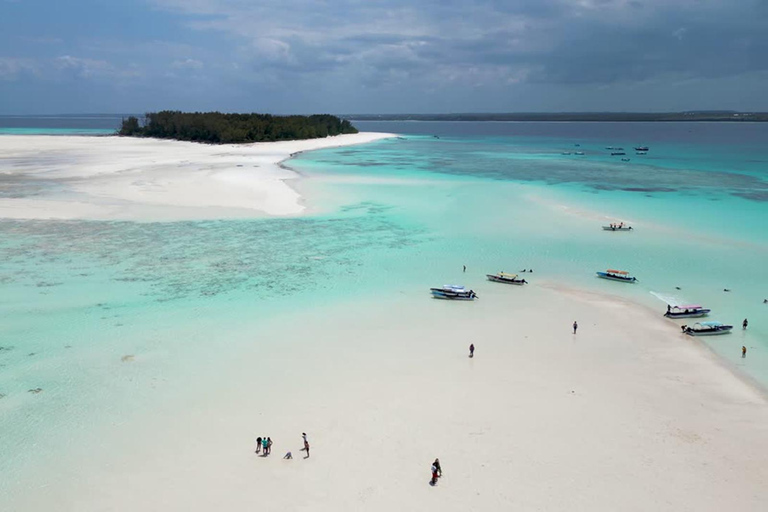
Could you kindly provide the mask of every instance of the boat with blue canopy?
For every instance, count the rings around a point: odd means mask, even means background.
[[[629,272],[620,270],[608,269],[603,272],[600,271],[596,272],[597,276],[601,278],[606,279],[623,282],[632,283],[638,282],[636,278],[629,275]]]
[[[455,285],[443,285],[445,286],[432,288],[430,290],[433,298],[452,300],[474,300],[478,295],[472,290],[466,290],[465,286]]]
[[[704,322],[696,323],[692,326],[683,325],[681,328],[683,333],[689,335],[694,336],[717,335],[730,333],[733,328],[733,325],[728,325],[715,321]]]

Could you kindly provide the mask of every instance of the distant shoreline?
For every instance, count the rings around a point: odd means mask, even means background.
[[[768,112],[755,112],[749,113],[725,111],[711,112],[626,113],[473,113],[439,114],[391,114],[383,115],[369,114],[349,115],[339,116],[350,121],[476,121],[521,122],[678,122],[768,122]]]

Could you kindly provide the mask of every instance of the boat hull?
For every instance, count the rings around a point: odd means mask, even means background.
[[[695,312],[689,313],[668,313],[670,312],[664,314],[665,317],[673,319],[678,318],[698,318],[707,316],[712,311],[708,309],[707,310],[703,310]]]
[[[692,330],[685,330],[685,334],[692,336],[707,336],[728,334],[731,333],[732,328],[723,328],[715,330],[698,331]]]
[[[462,294],[452,294],[448,293],[432,292],[432,297],[436,299],[451,300],[460,300],[471,301],[475,300],[475,296],[473,296]]]
[[[630,227],[620,227],[602,226],[602,229],[608,231],[631,231],[634,230]]]

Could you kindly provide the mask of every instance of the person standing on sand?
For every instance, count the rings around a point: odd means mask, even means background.
[[[262,438],[262,445],[263,451],[262,449],[262,454],[265,458],[268,454],[268,441],[266,436]]]
[[[304,446],[303,450],[306,451],[306,457],[304,458],[309,458],[310,451],[310,447],[308,442],[307,435],[306,433],[302,433],[303,442]]]
[[[258,454],[260,453],[262,445],[262,438],[260,437],[258,437],[256,441],[256,448],[255,453]]]
[[[267,440],[267,453],[270,454],[271,454],[271,450],[273,442],[272,443],[271,437],[268,437]]]
[[[429,484],[433,486],[436,485],[438,477],[437,471],[437,467],[433,464],[431,468],[432,477]]]
[[[742,358],[745,358],[746,356],[747,350],[746,346],[742,346]]]
[[[748,320],[745,318],[742,325],[744,330],[746,330],[748,326]]]
[[[442,477],[442,471],[440,463],[439,458],[436,458],[433,464],[433,465],[436,469],[436,472],[438,477]]]
[[[573,324],[573,334],[576,334],[578,327],[577,321],[574,321]]]
[[[469,357],[472,358],[473,358],[474,351],[475,349],[474,344],[471,344],[469,348]]]
[[[466,272],[466,265],[463,265],[463,272]]]

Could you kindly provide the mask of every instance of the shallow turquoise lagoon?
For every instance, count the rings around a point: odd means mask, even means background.
[[[300,218],[165,223],[0,221],[0,432],[0,474],[41,460],[45,450],[91,425],[125,416],[155,400],[182,374],[189,383],[216,358],[234,357],[248,343],[280,343],[258,337],[261,323],[284,313],[355,298],[375,301],[377,296],[425,292],[429,286],[457,283],[483,290],[486,272],[534,269],[529,282],[587,289],[624,296],[663,313],[666,302],[701,302],[715,311],[711,318],[738,325],[733,334],[708,341],[714,350],[763,383],[768,384],[768,303],[768,209],[767,125],[535,123],[358,123],[361,129],[400,133],[404,137],[366,145],[304,153],[287,163],[306,177],[299,186],[317,213]],[[633,286],[599,280],[593,272],[617,266],[634,273],[641,281]],[[647,156],[630,154],[628,163],[610,155],[607,146],[630,148],[638,143],[651,146]],[[637,228],[633,233],[602,232],[607,219],[624,220]],[[142,369],[126,372],[122,356],[143,357]],[[749,346],[748,359],[740,359],[741,344]],[[738,328],[745,316],[750,319],[749,331]]]

